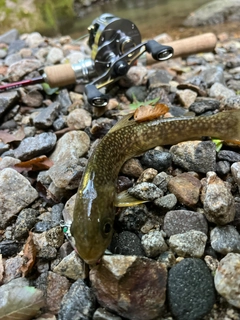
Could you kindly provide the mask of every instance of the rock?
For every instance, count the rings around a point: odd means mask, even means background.
[[[169,179],[168,186],[169,191],[175,195],[179,202],[185,205],[190,207],[194,206],[198,203],[199,199],[200,192],[201,186],[201,182],[197,178],[192,175],[188,173],[183,173]]]
[[[167,192],[167,188],[169,180],[170,180],[170,176],[166,173],[163,171],[156,175],[154,179],[153,178],[153,183],[163,191],[164,193]]]
[[[159,318],[161,314],[165,300],[167,273],[166,269],[163,264],[156,261],[145,258],[134,256],[123,256],[119,255],[115,256],[108,256],[104,255],[102,259],[101,263],[90,271],[90,279],[95,294],[100,305],[105,307],[123,317],[128,319],[149,320]]]
[[[84,129],[91,126],[92,118],[90,113],[84,109],[74,109],[67,117],[67,123],[68,127],[78,130]]]
[[[5,152],[9,150],[10,146],[9,144],[5,144],[2,142],[0,142],[0,155]],[[1,163],[0,165],[1,167]]]
[[[147,94],[147,90],[146,86],[131,86],[125,93],[127,98],[132,102],[134,102],[135,98],[138,101],[145,101]]]
[[[55,131],[57,131],[63,129],[66,125],[66,121],[64,117],[63,116],[59,116],[53,123],[53,127]]]
[[[33,137],[29,137],[22,140],[20,144],[14,151],[14,157],[19,159],[23,161],[26,161],[38,156],[43,155],[48,153],[55,147],[56,141],[57,139],[55,134],[51,132],[45,132],[40,134]]]
[[[222,160],[230,162],[240,162],[240,154],[236,152],[229,150],[221,150],[219,151],[217,156],[219,160]]]
[[[240,89],[240,82],[239,80],[231,79],[227,82],[228,89],[229,88],[235,91],[239,91]],[[235,100],[230,98],[229,101],[226,102],[226,106],[229,108],[234,108],[234,109],[236,108],[237,110],[237,106],[236,103],[238,99],[239,101],[239,98],[235,97]]]
[[[21,250],[22,246],[23,245],[15,241],[9,240],[4,240],[0,242],[0,254],[1,254],[3,258],[8,257],[14,256]]]
[[[41,45],[44,41],[44,39],[39,32],[34,32],[32,33],[27,35],[26,40],[25,40],[27,44],[30,48],[35,48]]]
[[[54,47],[52,47],[49,52],[47,56],[47,62],[51,64],[55,64],[60,63],[60,62],[64,57],[63,52],[60,48]]]
[[[145,204],[144,204],[139,205],[125,208],[121,211],[117,221],[120,223],[122,229],[130,231],[139,232],[141,228],[147,220],[147,216],[148,212],[147,208]]]
[[[93,316],[93,320],[121,320],[122,318],[111,313],[105,309],[103,308],[98,308],[95,312]]]
[[[12,280],[21,276],[22,275],[21,268],[22,267],[24,263],[24,258],[18,255],[17,256],[10,258],[5,261],[4,268],[4,272],[3,283],[7,283]]]
[[[15,215],[34,201],[38,196],[37,191],[33,188],[28,180],[23,176],[13,169],[9,168],[6,168],[0,171],[0,228],[3,230]]]
[[[220,262],[218,267],[216,271],[214,281],[217,292],[226,299],[228,303],[240,309],[240,295],[239,291],[240,283],[240,273],[239,269],[240,263],[240,254],[236,253],[228,253]]]
[[[208,111],[214,111],[219,109],[220,107],[220,103],[218,100],[209,98],[202,97],[198,97],[195,101],[195,102],[190,105],[189,110],[195,112],[196,114],[200,114],[204,113]]]
[[[1,34],[0,39],[0,43],[3,43],[10,44],[14,41],[18,39],[19,35],[19,34],[18,30],[14,29],[12,29],[7,32],[3,34]]]
[[[139,176],[143,173],[143,169],[139,160],[134,158],[127,160],[123,165],[120,171],[121,171],[121,173],[130,177],[139,178]]]
[[[43,95],[37,90],[32,90],[25,94],[24,95],[23,93],[21,98],[23,103],[25,103],[28,107],[32,107],[36,108],[41,106],[43,101]]]
[[[170,152],[172,156],[173,163],[178,166],[182,167],[184,169],[189,171],[193,171],[202,173],[206,173],[209,171],[214,171],[216,166],[216,148],[215,144],[211,141],[188,141],[186,142],[182,142],[175,145],[170,148]]]
[[[157,150],[148,150],[141,158],[141,160],[140,160],[143,166],[149,167],[153,168],[158,171],[162,171],[167,169],[171,166],[172,160],[171,155],[169,152],[165,152]]]
[[[162,253],[161,253],[158,259],[158,261],[164,264],[168,269],[172,267],[176,264],[176,260],[175,255],[172,251],[166,251]]]
[[[65,116],[68,112],[68,109],[72,104],[69,94],[67,89],[62,89],[61,91],[60,89],[58,96],[56,100],[57,101],[60,103],[60,110]]]
[[[58,314],[58,320],[76,319],[87,320],[91,320],[94,312],[96,308],[96,300],[94,295],[89,287],[84,283],[82,279],[78,279],[77,281],[72,284],[69,291],[65,295],[62,300],[61,304],[61,308]]]
[[[40,68],[41,67],[41,63],[39,60],[33,59],[24,59],[12,64],[8,69],[7,76],[9,77],[9,81],[15,82],[13,81],[19,81],[22,77],[31,72]]]
[[[27,237],[29,232],[36,222],[36,218],[38,214],[38,211],[30,208],[25,208],[27,209],[23,209],[19,214],[16,221],[14,233],[14,237],[18,240],[24,237]]]
[[[154,199],[154,204],[159,208],[164,211],[168,211],[173,209],[177,203],[177,199],[175,195],[171,193],[168,194],[162,197],[158,198],[155,201]]]
[[[58,102],[54,102],[47,106],[47,107],[42,109],[33,119],[33,122],[36,128],[42,129],[46,129],[52,126],[52,125],[54,121],[58,115],[60,107],[60,105]]]
[[[123,231],[123,232],[114,235],[112,239],[112,241],[110,245],[110,250],[113,254],[130,255],[143,256],[144,252],[142,247],[140,238],[135,234],[131,232],[127,231]]]
[[[190,257],[201,258],[204,252],[207,240],[207,236],[203,232],[194,230],[191,230],[184,233],[172,235],[169,240],[169,245],[170,247],[178,256],[183,257]]]
[[[127,74],[127,79],[129,83],[129,86],[138,86],[145,85],[147,81],[147,77],[148,71],[146,67],[140,66],[134,66],[130,68]]]
[[[211,231],[210,236],[211,245],[214,250],[220,253],[225,255],[228,253],[232,252],[236,253],[240,253],[240,235],[234,226],[228,225],[221,227],[216,227]]]
[[[144,234],[141,240],[142,246],[144,250],[147,257],[154,258],[158,256],[162,253],[166,251],[167,251],[168,247],[164,240],[162,233],[163,232],[157,231],[152,231],[145,235]]]
[[[188,108],[193,104],[196,99],[197,95],[197,93],[189,89],[184,89],[186,90],[177,90],[176,94],[180,102],[184,107]]]
[[[0,93],[0,117],[2,117],[4,113],[8,111],[18,100],[19,96],[17,91],[8,91],[10,92],[6,92]]]
[[[147,168],[149,169],[144,170],[139,177],[137,181],[137,183],[146,182],[152,182],[156,175],[157,175],[158,171],[152,168]]]
[[[234,199],[231,193],[229,186],[223,181],[213,172],[207,172],[207,178],[203,178],[202,181],[203,186],[202,189],[201,200],[203,204],[204,213],[208,221],[213,222],[220,225],[224,225],[234,220],[235,212],[236,212],[234,203]]]
[[[231,167],[231,172],[234,180],[237,184],[239,191],[240,189],[240,162],[236,162],[232,164]]]
[[[238,21],[240,16],[239,0],[215,0],[202,6],[197,10],[189,15],[184,22],[184,26],[192,27],[217,24],[222,23],[228,21]]]
[[[202,76],[206,85],[208,88],[215,84],[215,83],[219,83],[225,86],[225,82],[223,68],[219,66],[215,67],[212,67],[208,68],[202,72]]]
[[[226,99],[228,99],[234,96],[235,96],[235,92],[233,90],[229,89],[222,84],[217,82],[213,84],[209,90],[209,96],[213,98],[216,98],[220,100],[226,101]]]
[[[152,183],[143,182],[139,184],[138,184],[133,187],[129,189],[128,188],[128,193],[132,196],[142,200],[149,201],[155,200],[155,199],[160,197],[164,195],[163,194],[162,190],[157,187],[156,186],[156,185]]]
[[[229,173],[231,169],[230,164],[228,161],[218,161],[216,164],[216,173],[219,175],[225,175]]]
[[[85,279],[84,264],[83,262],[75,251],[72,251],[69,255],[62,259],[58,265],[54,267],[53,272],[57,273],[68,278],[75,280],[80,279],[78,278]]]
[[[180,320],[194,320],[201,319],[211,311],[215,301],[215,293],[213,279],[208,268],[201,259],[192,258],[183,259],[169,271],[168,286],[168,301],[171,312],[173,316]]]
[[[5,156],[7,157],[2,158],[0,162],[0,170],[13,166],[18,163],[21,162],[19,159],[14,159],[16,158]]]
[[[167,84],[173,79],[173,75],[172,75],[165,70],[156,70],[153,74],[148,77],[148,88],[151,89],[157,88],[161,86],[163,84]],[[141,101],[140,99],[139,101]]]
[[[14,53],[12,54],[8,54],[4,61],[4,63],[6,66],[10,66],[12,64],[21,60],[22,60],[22,56],[18,53]]]
[[[160,87],[159,88],[155,88],[151,90],[149,94],[147,95],[146,100],[146,101],[155,99],[159,98],[158,103],[162,103],[167,105],[170,106],[171,106],[171,101],[170,103],[169,97],[165,89],[164,89]],[[183,109],[181,108],[180,108],[178,109]]]
[[[192,230],[194,230],[202,232],[207,235],[208,231],[208,225],[205,216],[202,214],[197,212],[185,210],[174,210],[167,212],[167,213],[164,218],[164,222],[163,229],[167,236],[169,237],[173,235],[183,233]]]

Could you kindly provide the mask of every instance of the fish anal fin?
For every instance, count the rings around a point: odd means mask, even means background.
[[[144,203],[149,202],[145,200],[141,200],[136,198],[132,196],[126,190],[121,192],[117,194],[116,193],[114,204],[116,207],[120,207],[135,206]]]

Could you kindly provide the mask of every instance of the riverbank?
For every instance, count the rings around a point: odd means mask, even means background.
[[[68,223],[71,219],[76,191],[89,157],[99,141],[125,113],[131,111],[134,95],[139,102],[156,99],[170,108],[168,116],[187,116],[189,111],[194,116],[210,116],[219,112],[239,109],[240,80],[239,76],[240,60],[239,36],[220,33],[215,51],[172,60],[147,67],[140,64],[131,68],[127,79],[115,84],[109,93],[111,97],[109,105],[104,109],[94,109],[88,105],[84,96],[82,83],[55,90],[38,84],[0,94],[0,250],[0,295],[6,298],[0,309],[0,315],[14,313],[15,301],[20,296],[25,296],[27,301],[22,304],[27,315],[29,300],[34,308],[29,319],[43,319],[37,313],[40,308],[46,319],[70,320],[76,317],[84,319],[153,319],[170,320],[176,317],[180,319],[237,320],[240,315],[239,295],[240,231],[240,199],[239,190],[240,154],[238,145],[215,143],[210,139],[184,142],[172,146],[158,147],[128,161],[121,169],[117,187],[118,191],[131,188],[131,193],[140,198],[147,199],[147,203],[117,210],[113,240],[109,248],[114,255],[105,256],[99,264],[90,271],[90,280],[83,263],[64,236],[60,224],[62,219]],[[67,63],[73,64],[89,56],[90,50],[83,41],[76,43],[69,36],[48,38],[36,33],[20,35],[15,29],[0,37],[0,81],[16,81],[40,76],[39,69],[46,66]],[[221,123],[222,130],[229,130],[231,125],[227,128]],[[179,135],[185,131],[184,127],[179,128]],[[104,311],[104,307],[110,308],[109,312]]]

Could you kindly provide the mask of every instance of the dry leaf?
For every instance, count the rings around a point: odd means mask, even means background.
[[[54,162],[45,156],[39,156],[41,157],[34,158],[30,160],[22,162],[15,164],[13,168],[17,170],[18,172],[27,171],[37,171],[46,170],[50,168],[53,164],[53,163]]]
[[[24,130],[22,126],[21,128],[17,129],[19,130],[14,134],[12,134],[4,130],[0,130],[0,141],[1,139],[3,143],[9,143],[15,141],[22,141],[25,136]]]
[[[33,234],[30,230],[29,235],[29,236],[24,247],[23,252],[23,256],[26,260],[26,262],[21,268],[21,270],[24,278],[30,271],[31,271],[34,265],[36,258],[36,247],[33,241]]]
[[[149,105],[145,105],[141,106],[135,111],[134,116],[135,121],[140,122],[152,120],[164,115],[165,114],[169,111],[169,107],[167,105],[158,103],[154,106]]]

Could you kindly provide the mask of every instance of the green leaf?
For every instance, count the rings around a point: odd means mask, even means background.
[[[212,142],[215,143],[216,147],[216,151],[219,152],[221,150],[222,146],[223,145],[222,140],[216,139],[212,139]]]
[[[136,98],[134,94],[133,95],[133,103],[129,105],[130,109],[133,109],[134,110],[143,105],[155,105],[159,99],[159,97],[155,98],[155,99],[142,102],[139,102]]]
[[[46,83],[42,83],[42,86],[44,90],[47,95],[52,95],[56,93],[58,93],[56,92],[60,89],[58,88],[52,88]]]
[[[24,282],[20,279],[16,279],[1,287],[0,294],[0,320],[11,320],[15,319],[20,320],[30,320],[39,313],[40,308],[44,305],[43,292],[40,290],[33,287],[27,286],[29,285],[24,285]]]

